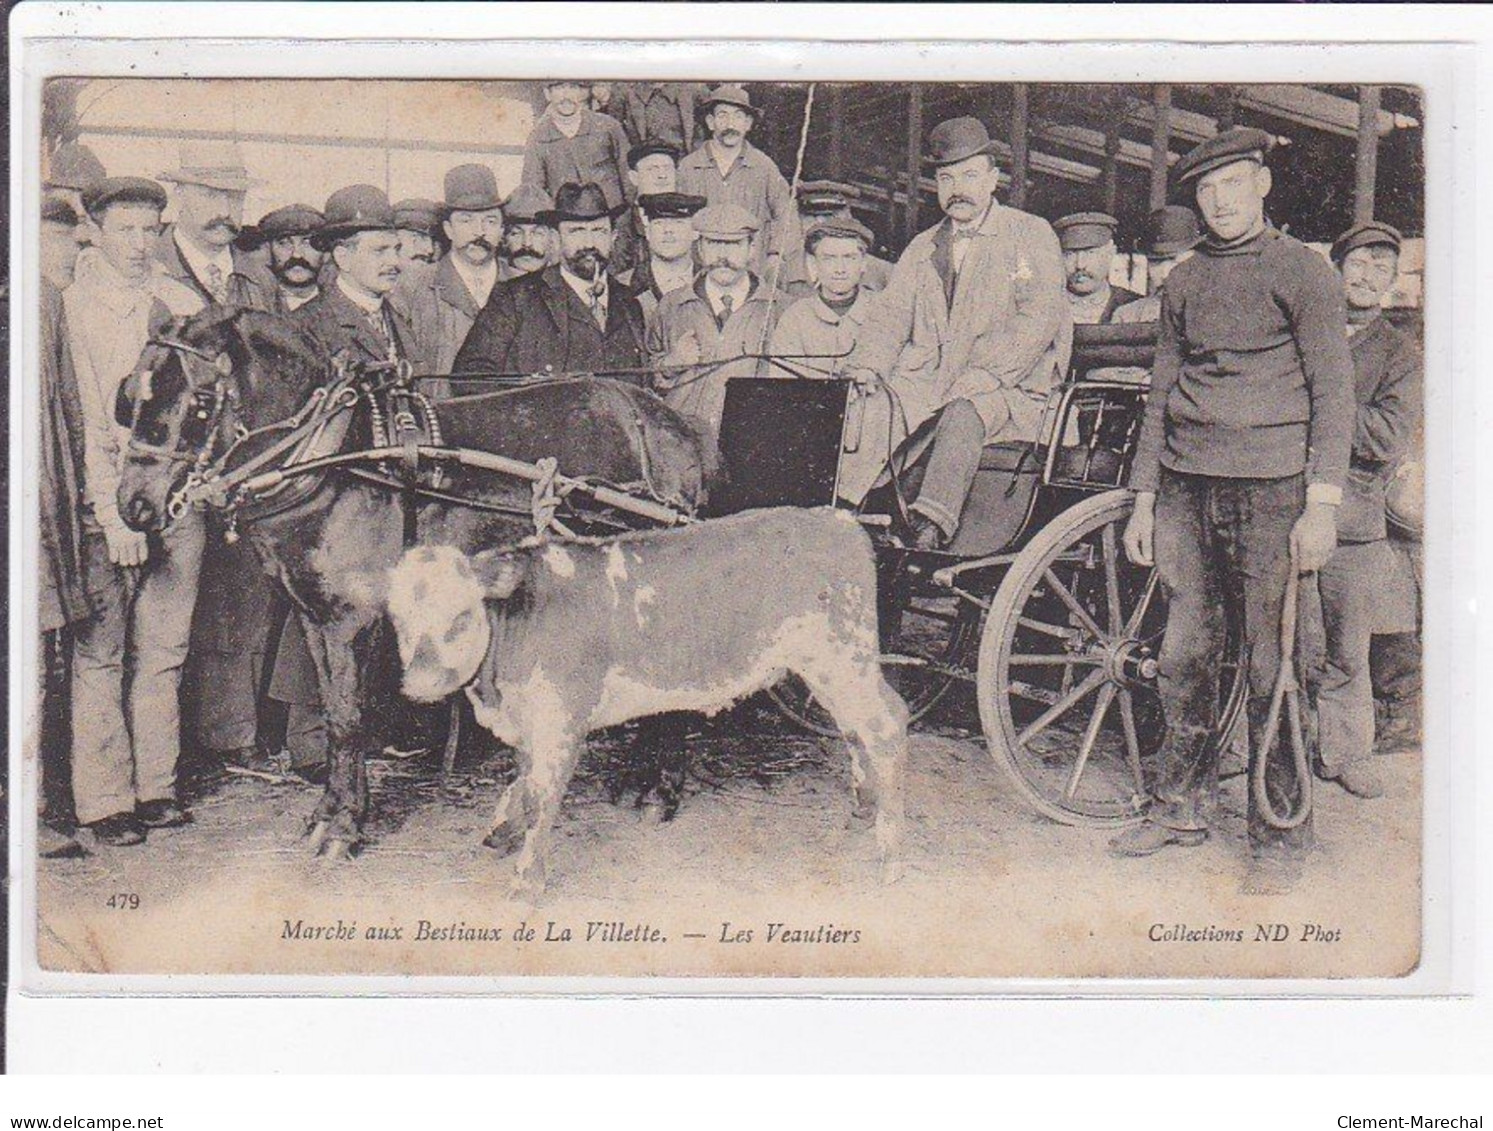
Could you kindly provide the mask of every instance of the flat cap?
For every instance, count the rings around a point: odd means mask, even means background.
[[[554,208],[554,201],[546,192],[530,184],[523,183],[519,185],[509,197],[501,203],[505,221],[509,224],[551,224],[550,214]]]
[[[1062,251],[1074,251],[1100,247],[1113,240],[1118,226],[1118,220],[1107,213],[1090,211],[1066,215],[1053,222],[1052,228],[1057,233]]]
[[[1166,205],[1150,213],[1147,218],[1142,250],[1150,258],[1172,258],[1195,247],[1201,241],[1201,233],[1195,212],[1190,208],[1178,205]]]
[[[47,186],[70,189],[81,192],[91,185],[107,178],[106,170],[98,158],[88,146],[78,142],[68,142],[61,145],[50,155],[47,174],[44,181]]]
[[[874,245],[875,239],[874,235],[866,225],[852,217],[838,217],[816,221],[805,229],[804,242],[805,251],[812,252],[824,238],[852,238],[860,241],[864,249],[868,250]]]
[[[108,177],[91,185],[82,191],[82,202],[85,209],[90,215],[96,215],[111,204],[118,203],[148,204],[162,210],[167,206],[167,195],[162,186],[153,180],[137,177]]]
[[[649,156],[662,155],[667,156],[676,163],[683,157],[683,151],[676,145],[668,140],[651,138],[631,147],[625,157],[629,168],[636,169],[640,162]]]
[[[403,230],[423,232],[434,236],[440,226],[441,220],[440,206],[434,201],[423,198],[408,198],[397,202],[393,205],[396,227]]]
[[[1377,246],[1391,247],[1396,252],[1400,251],[1403,240],[1401,233],[1390,225],[1375,221],[1367,221],[1354,226],[1338,237],[1331,248],[1331,256],[1334,261],[1339,263],[1352,251],[1360,247]]]
[[[673,192],[640,195],[637,201],[648,219],[684,219],[693,217],[707,205],[707,199],[702,196]]]
[[[294,204],[270,211],[255,224],[245,228],[236,243],[242,250],[251,250],[275,240],[287,237],[308,235],[320,228],[325,219],[321,212],[304,204]]]
[[[755,215],[740,206],[729,203],[705,207],[693,216],[693,228],[701,237],[724,241],[749,239],[760,230],[761,224]]]
[[[861,194],[859,189],[850,184],[828,180],[816,180],[800,183],[797,192],[798,209],[802,214],[811,216],[828,215],[847,209],[852,201],[859,199]]]
[[[1235,127],[1221,132],[1201,143],[1185,155],[1175,167],[1174,174],[1177,184],[1185,183],[1219,167],[1241,160],[1251,160],[1261,165],[1275,143],[1274,137],[1266,131],[1251,127]]]
[[[60,196],[50,195],[43,199],[41,214],[41,219],[46,222],[75,226],[80,222],[80,218],[70,201]]]

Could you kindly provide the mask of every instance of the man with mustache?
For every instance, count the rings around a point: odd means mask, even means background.
[[[641,305],[647,326],[651,327],[661,301],[671,291],[694,284],[696,270],[694,251],[695,235],[691,218],[706,206],[703,198],[674,192],[659,192],[640,197],[647,256],[633,269],[616,275],[617,282],[628,287]]]
[[[728,204],[703,208],[692,217],[701,272],[692,286],[675,289],[663,297],[648,331],[648,353],[657,372],[656,387],[671,407],[696,420],[713,439],[719,434],[728,381],[740,377],[768,376],[767,363],[740,356],[765,352],[778,310],[761,279],[749,270],[751,240],[759,228],[756,217],[743,208]],[[714,364],[735,357],[724,365]]]
[[[452,372],[567,375],[624,371],[618,378],[642,385],[644,319],[637,300],[609,276],[607,266],[612,244],[612,211],[600,186],[591,183],[562,185],[547,219],[556,229],[560,262],[494,288],[488,303],[481,309],[456,358]]]
[[[148,829],[175,827],[191,820],[176,798],[177,768],[181,750],[179,695],[182,669],[187,653],[205,537],[202,512],[189,509],[159,536],[148,536],[126,526],[116,499],[129,433],[115,421],[115,402],[121,382],[133,371],[151,334],[173,316],[187,316],[203,307],[199,293],[158,270],[151,259],[167,197],[159,183],[141,178],[119,177],[95,182],[82,195],[96,253],[78,261],[75,280],[63,293],[63,306],[83,425],[81,556],[93,603],[90,617],[74,626],[72,703],[73,783],[77,815],[100,845],[127,846],[142,843]]]
[[[608,207],[616,216],[627,202],[626,186],[628,140],[617,119],[589,108],[589,84],[569,79],[548,82],[544,89],[547,107],[536,123],[525,146],[522,181],[556,197],[563,184],[593,184],[601,190]]]
[[[1110,284],[1110,274],[1116,254],[1115,236],[1118,220],[1101,212],[1081,212],[1062,217],[1053,224],[1062,250],[1070,312],[1074,325],[1108,324],[1120,307],[1138,300],[1141,296],[1129,290]]]
[[[1001,205],[994,197],[1000,176],[987,128],[978,119],[963,117],[945,121],[930,131],[926,160],[933,168],[944,219],[909,243],[879,299],[877,317],[868,321],[846,371],[870,393],[886,383],[898,396],[896,441],[903,439],[903,419],[914,436],[897,458],[903,463],[926,456],[926,472],[912,509],[911,530],[904,532],[918,549],[939,550],[954,537],[986,443],[1038,440],[1049,392],[1063,379],[1071,350],[1072,324],[1063,294],[1063,267],[1057,237],[1044,219]]]
[[[751,245],[750,266],[754,274],[771,284],[783,260],[800,244],[801,232],[789,185],[773,161],[746,139],[762,112],[753,105],[746,90],[740,84],[724,84],[713,89],[702,105],[710,138],[679,163],[678,191],[705,197],[710,206],[734,205],[755,216],[758,226]]]
[[[533,273],[557,261],[555,246],[555,232],[548,219],[554,209],[554,201],[546,192],[529,185],[522,184],[501,204],[505,230],[499,248],[498,281],[502,283]]]
[[[1193,255],[1193,249],[1201,239],[1197,216],[1191,207],[1168,205],[1149,213],[1142,248],[1147,260],[1148,295],[1115,309],[1110,321],[1114,324],[1157,323],[1160,318],[1165,283],[1172,270]],[[1085,377],[1091,380],[1113,380],[1145,385],[1150,382],[1150,369],[1138,366],[1107,366],[1088,369]]]
[[[248,189],[259,183],[249,177],[235,143],[211,141],[183,141],[178,169],[162,174],[161,179],[172,184],[176,221],[164,228],[155,248],[155,257],[163,272],[199,293],[205,303],[247,306],[266,311],[271,309],[270,287],[253,263],[234,254],[234,242],[241,233],[245,199]]]
[[[675,193],[677,188],[677,163],[683,154],[681,150],[668,141],[650,139],[630,148],[628,155],[628,178],[633,202],[616,223],[611,264],[614,275],[632,270],[648,255],[645,235],[646,219],[643,203],[645,197]]]
[[[400,249],[404,277],[418,276],[434,265],[438,257],[437,234],[440,228],[439,206],[433,201],[422,198],[407,198],[394,204],[395,218],[401,242]]]
[[[237,246],[243,251],[252,252],[262,247],[268,252],[267,268],[276,282],[271,297],[270,312],[284,316],[300,308],[320,294],[319,280],[326,256],[312,243],[311,236],[324,222],[321,212],[302,204],[294,204],[269,212],[239,239]]]
[[[450,169],[444,177],[441,230],[450,247],[431,272],[402,281],[397,293],[413,329],[422,354],[433,361],[435,373],[449,373],[479,311],[486,305],[500,275],[496,254],[504,236],[504,219],[494,171],[485,165],[469,164]],[[444,399],[451,394],[448,382],[425,382],[422,389],[434,399]]]
[[[1354,373],[1347,335],[1342,281],[1321,256],[1268,224],[1264,204],[1274,182],[1265,160],[1275,138],[1258,128],[1231,128],[1198,145],[1175,166],[1178,182],[1192,192],[1208,233],[1195,255],[1167,278],[1152,381],[1129,478],[1137,499],[1122,541],[1131,561],[1155,567],[1170,601],[1158,677],[1167,734],[1155,761],[1152,794],[1145,821],[1110,841],[1113,853],[1135,857],[1206,842],[1219,775],[1218,690],[1232,603],[1248,653],[1248,733],[1259,740],[1279,667],[1281,618],[1291,570],[1305,575],[1322,569],[1334,549],[1354,432]],[[1281,829],[1262,812],[1250,789],[1247,818],[1251,860],[1245,890],[1263,894],[1291,888],[1313,836],[1310,813],[1295,828]],[[1280,741],[1262,771],[1266,790],[1279,808],[1301,799],[1304,784],[1296,781],[1289,741]]]

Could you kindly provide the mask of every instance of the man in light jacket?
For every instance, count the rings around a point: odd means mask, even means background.
[[[1064,291],[1064,272],[1057,236],[1042,218],[998,204],[994,196],[998,180],[992,142],[982,122],[966,116],[941,123],[930,133],[927,162],[934,167],[944,219],[909,243],[880,297],[878,316],[867,325],[847,371],[868,389],[884,385],[900,405],[897,422],[912,430],[934,418],[926,473],[913,509],[911,536],[919,549],[939,549],[953,538],[985,444],[1037,439],[1048,394],[1060,381],[1071,352],[1072,326]]]

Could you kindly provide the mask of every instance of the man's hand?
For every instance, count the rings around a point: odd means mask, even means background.
[[[1318,572],[1326,563],[1336,546],[1337,539],[1336,520],[1336,507],[1325,503],[1308,502],[1305,510],[1292,529],[1290,544],[1292,560],[1300,573]]]
[[[117,566],[134,567],[145,565],[148,555],[148,543],[147,536],[123,526],[105,526],[104,530],[110,561]]]
[[[869,395],[877,391],[881,386],[881,379],[875,371],[865,367],[860,366],[844,370],[844,376],[854,381],[857,389],[863,395]]]
[[[1122,537],[1122,543],[1128,558],[1136,565],[1147,567],[1154,565],[1154,509],[1155,495],[1150,492],[1139,492],[1136,497],[1134,509]]]

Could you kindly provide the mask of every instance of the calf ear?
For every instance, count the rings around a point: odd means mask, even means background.
[[[470,560],[471,566],[488,599],[500,600],[510,598],[523,582],[526,559],[510,552],[487,550],[474,555]]]

